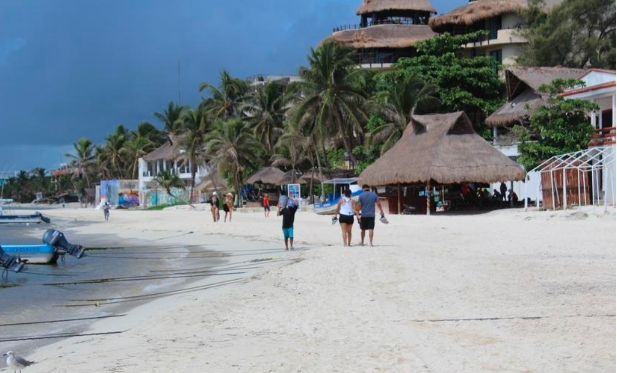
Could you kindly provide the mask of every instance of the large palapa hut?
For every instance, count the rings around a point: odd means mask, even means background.
[[[467,115],[463,111],[448,114],[414,115],[401,138],[393,147],[361,173],[360,178],[363,184],[374,186],[422,184],[426,185],[426,190],[430,190],[431,186],[464,183],[489,183],[502,180],[524,180],[525,173],[522,167],[496,149],[476,133]],[[398,211],[401,211],[399,192]],[[427,215],[431,207],[427,206]],[[429,197],[426,203],[430,203]]]
[[[362,67],[381,68],[387,68],[401,57],[412,57],[415,53],[414,45],[418,42],[434,37],[436,33],[432,31],[428,25],[428,21],[431,15],[435,14],[436,10],[428,0],[364,0],[356,14],[361,17],[360,24],[343,26],[335,28],[333,34],[324,39],[322,43],[332,41],[352,48],[357,51],[357,61]]]

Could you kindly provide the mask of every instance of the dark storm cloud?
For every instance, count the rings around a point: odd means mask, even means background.
[[[67,148],[81,137],[88,137],[98,144],[120,123],[132,129],[145,119],[159,126],[151,113],[163,110],[169,101],[177,101],[180,90],[183,104],[195,105],[204,94],[198,92],[199,83],[206,82],[217,84],[220,71],[226,68],[234,76],[245,77],[261,74],[295,74],[299,66],[306,64],[306,56],[336,25],[359,22],[355,12],[361,0],[284,0],[263,1],[233,0],[221,2],[198,0],[114,0],[101,2],[77,0],[3,0],[0,5],[0,102],[4,103],[0,122],[0,150],[5,155],[3,163],[24,164],[23,169],[39,165],[49,168],[57,166],[59,156],[45,157],[44,153],[58,147]],[[39,145],[41,152],[14,154],[9,147],[18,145],[30,149]]]

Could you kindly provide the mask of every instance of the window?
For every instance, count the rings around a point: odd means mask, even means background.
[[[498,72],[499,66],[500,65],[502,64],[502,50],[495,50],[490,52],[490,56],[493,60],[495,62],[493,66],[495,72]]]

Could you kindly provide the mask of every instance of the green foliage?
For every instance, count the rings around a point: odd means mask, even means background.
[[[598,108],[595,104],[584,100],[572,99],[566,99],[558,94],[565,89],[580,86],[582,82],[574,80],[555,79],[551,84],[540,86],[539,91],[548,95],[545,105],[539,106],[531,114],[529,127],[515,126],[514,131],[519,138],[520,143],[518,147],[520,155],[518,161],[528,170],[532,169],[543,161],[553,156],[566,153],[573,152],[587,148],[593,132],[588,113]]]
[[[376,79],[387,82],[393,79],[402,79],[407,76],[414,75],[428,83],[436,85],[436,95],[441,102],[441,107],[436,111],[445,112],[464,111],[470,118],[479,133],[483,132],[481,125],[485,117],[499,108],[503,102],[502,95],[503,85],[498,76],[495,61],[489,57],[463,57],[460,46],[487,33],[483,31],[464,35],[452,36],[447,33],[421,42],[416,45],[418,56],[399,60],[393,70],[379,74]]]
[[[616,15],[615,0],[565,0],[556,6],[547,14],[542,10],[545,5],[545,0],[529,0],[529,7],[521,13],[525,21],[521,33],[528,41],[517,61],[520,65],[535,66],[561,66],[578,68],[591,67],[610,69],[615,69],[616,45],[616,38],[615,29]]]
[[[363,125],[367,120],[364,108],[366,91],[364,87],[371,74],[367,69],[358,69],[353,59],[353,50],[328,42],[316,49],[312,49],[308,57],[310,67],[300,67],[299,74],[303,81],[295,83],[290,86],[298,98],[292,112],[291,120],[305,128],[309,135],[314,137],[319,144],[324,145],[327,139],[337,139],[341,140],[346,150],[351,154],[353,147],[363,142]]]
[[[401,137],[411,119],[412,115],[431,112],[435,108],[439,107],[440,103],[436,96],[436,85],[428,84],[421,78],[413,74],[400,77],[391,76],[382,76],[377,85],[379,89],[373,98],[373,106],[383,119],[382,123],[369,132],[368,144],[381,146],[381,154],[383,154],[393,146]]]
[[[219,119],[215,121],[213,129],[206,137],[206,155],[210,160],[210,164],[213,169],[217,169],[221,175],[229,174],[235,191],[240,191],[246,176],[243,170],[253,167],[253,164],[259,151],[263,149],[263,145],[255,138],[254,134],[249,125],[236,118],[233,118],[227,121]]]
[[[178,196],[174,196],[171,190],[174,188],[185,189],[185,185],[184,183],[177,174],[173,173],[168,170],[162,170],[153,180],[162,188],[166,191],[169,196],[174,198],[178,198]]]
[[[345,156],[345,149],[339,149],[331,148],[326,151],[326,157],[329,168],[340,168],[344,166]]]
[[[366,145],[364,146],[357,146],[353,151],[356,157],[357,161],[355,165],[355,170],[356,175],[358,175],[378,159],[381,153],[381,148],[377,145]]]

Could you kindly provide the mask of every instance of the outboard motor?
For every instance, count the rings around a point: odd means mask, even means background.
[[[78,258],[82,257],[84,253],[84,249],[81,245],[77,245],[69,243],[66,239],[63,233],[59,231],[51,229],[47,229],[43,235],[43,242],[52,246],[63,249],[64,253],[67,253]]]
[[[0,267],[4,268],[4,271],[13,270],[17,273],[21,271],[24,267],[24,263],[20,261],[17,257],[9,255],[3,251],[0,245]]]

